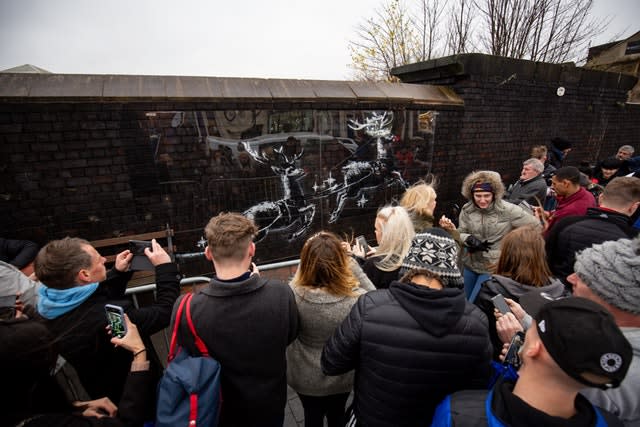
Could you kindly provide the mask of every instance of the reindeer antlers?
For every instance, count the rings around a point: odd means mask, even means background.
[[[280,155],[285,163],[286,164],[292,165],[303,156],[304,150],[304,148],[301,149],[300,153],[297,153],[292,156],[292,158],[288,158],[284,153],[284,149],[282,145],[278,148],[274,149],[274,152]]]
[[[242,145],[249,155],[256,161],[262,164],[270,164],[272,160],[265,155],[263,151],[258,152],[250,146],[250,144],[245,141],[241,141]],[[304,150],[303,148],[300,153],[294,154],[290,159],[284,152],[284,148],[282,145],[272,150],[282,158],[285,164],[292,165],[303,156]]]
[[[364,123],[360,123],[353,120],[349,120],[349,128],[356,130],[360,130],[365,129],[365,133],[372,135],[381,131],[385,129],[389,125],[393,122],[393,112],[386,112],[380,114],[373,112],[370,117],[366,118]]]

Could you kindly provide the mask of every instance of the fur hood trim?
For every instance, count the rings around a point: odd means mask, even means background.
[[[505,190],[505,188],[502,182],[500,174],[493,171],[475,171],[467,175],[463,181],[461,191],[462,195],[468,200],[472,201],[473,197],[471,191],[473,185],[479,182],[484,183],[490,183],[494,190],[495,201],[502,200]]]

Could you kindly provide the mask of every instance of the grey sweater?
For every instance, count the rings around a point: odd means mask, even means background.
[[[330,294],[323,288],[313,288],[290,285],[295,295],[299,318],[299,333],[296,340],[287,347],[287,382],[297,393],[313,396],[323,396],[351,392],[354,376],[353,372],[338,376],[327,376],[323,374],[320,365],[320,358],[325,342],[332,336],[335,329],[345,319],[360,295],[375,288],[356,262],[352,260],[350,266],[360,284],[358,288],[354,289],[355,296],[338,296]]]

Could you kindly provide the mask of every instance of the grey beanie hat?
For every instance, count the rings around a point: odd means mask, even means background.
[[[577,275],[587,284],[590,289],[606,302],[619,309],[634,314],[640,314],[640,236],[632,240],[624,239],[596,244],[577,254],[574,269]]]

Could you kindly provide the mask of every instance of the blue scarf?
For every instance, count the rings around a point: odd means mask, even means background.
[[[38,289],[39,299],[38,297],[37,310],[42,316],[48,319],[54,319],[74,309],[80,305],[90,297],[95,292],[100,283],[96,282],[87,285],[77,286],[62,290],[50,288],[42,284]]]

